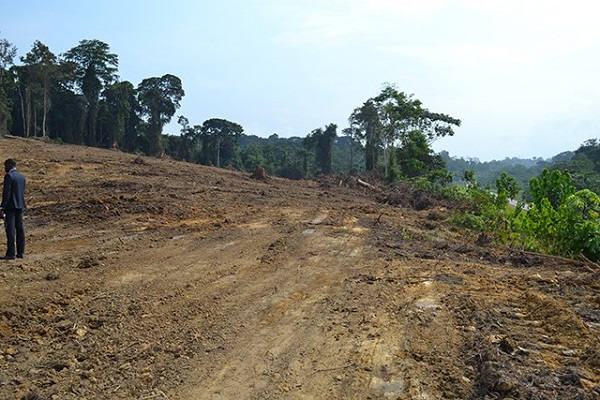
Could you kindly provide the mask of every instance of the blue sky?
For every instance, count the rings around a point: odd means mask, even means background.
[[[463,121],[455,136],[434,142],[435,151],[448,150],[452,156],[476,157],[483,161],[508,157],[549,157],[566,150],[575,150],[584,140],[600,137],[600,33],[597,20],[600,8],[594,1],[520,0],[487,1],[473,0],[192,0],[188,1],[108,0],[90,2],[67,0],[36,0],[3,4],[0,35],[18,47],[19,57],[28,52],[35,40],[40,40],[56,54],[64,53],[84,39],[98,39],[109,44],[112,52],[119,56],[119,77],[136,85],[146,78],[171,73],[181,78],[186,94],[173,122],[167,126],[164,133],[177,133],[180,127],[175,123],[177,115],[185,115],[194,126],[210,118],[224,118],[241,124],[247,133],[266,137],[276,132],[280,137],[305,136],[314,129],[336,122],[340,135],[352,111],[380,91],[384,81],[396,84],[401,91],[412,94],[432,111],[446,113]]]

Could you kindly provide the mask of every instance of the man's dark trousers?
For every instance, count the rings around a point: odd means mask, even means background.
[[[10,257],[20,256],[24,255],[25,247],[25,236],[23,222],[23,209],[14,209],[12,210],[5,210],[5,224],[7,240],[7,247],[6,256]],[[16,253],[15,250],[15,238],[16,240]]]

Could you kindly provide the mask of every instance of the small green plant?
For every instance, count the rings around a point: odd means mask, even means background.
[[[566,172],[562,172],[558,170],[550,171],[548,169],[544,169],[538,178],[532,178],[530,181],[530,190],[533,197],[533,202],[535,206],[539,206],[540,202],[544,199],[548,200],[553,209],[557,210],[567,197],[575,193],[577,189],[573,186],[571,176]]]
[[[461,214],[457,215],[453,218],[453,222],[463,227],[479,232],[484,233],[497,242],[505,243],[513,240],[514,232],[514,221],[521,209],[520,206],[516,208],[509,206],[509,201],[517,196],[520,190],[513,178],[504,173],[499,177],[496,183],[496,191],[494,194],[490,188],[483,188],[477,185],[473,171],[465,171],[463,179],[466,183],[465,196],[467,207]]]
[[[470,213],[459,212],[452,216],[449,222],[454,225],[474,231],[483,232],[485,225],[482,217],[478,216],[474,214]]]
[[[447,186],[452,183],[452,174],[448,170],[442,169],[433,170],[427,174],[426,179],[431,182],[439,185],[443,187]]]
[[[560,203],[553,203],[546,197],[539,198],[528,213],[523,213],[520,226],[522,244],[528,249],[564,256],[573,256],[582,255],[596,262],[600,257],[600,199],[597,194],[587,189],[574,191],[569,187],[565,186],[566,191],[573,194],[556,197],[559,191],[550,191],[555,200],[560,197]]]

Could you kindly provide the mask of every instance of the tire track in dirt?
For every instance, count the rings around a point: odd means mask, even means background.
[[[199,382],[178,390],[175,397],[184,399],[273,398],[362,398],[369,397],[431,399],[440,397],[438,384],[430,378],[441,372],[435,369],[440,360],[453,363],[458,370],[465,367],[458,361],[459,335],[448,323],[450,317],[440,300],[444,292],[442,285],[430,279],[410,277],[411,284],[401,281],[393,283],[377,280],[374,285],[370,285],[368,272],[373,270],[365,260],[373,249],[366,247],[362,235],[364,228],[352,225],[356,220],[346,219],[349,225],[327,225],[328,214],[318,214],[307,223],[306,219],[293,231],[272,239],[281,246],[280,253],[268,258],[267,266],[258,263],[252,270],[240,271],[227,279],[226,285],[231,286],[227,300],[228,327],[244,320],[244,325],[225,342],[223,351],[208,367],[202,366],[192,373]],[[411,275],[411,267],[407,264],[405,274]],[[288,255],[304,255],[297,260]],[[302,220],[300,212],[294,217]]]
[[[353,349],[345,342],[336,340],[326,332],[331,329],[329,311],[325,301],[339,286],[352,269],[353,258],[359,253],[362,245],[360,238],[333,231],[343,231],[322,224],[327,221],[327,214],[320,213],[312,218],[300,218],[298,230],[278,239],[274,243],[285,243],[285,250],[267,258],[267,266],[260,265],[253,271],[242,271],[237,275],[235,293],[227,300],[235,303],[231,321],[244,321],[244,326],[233,340],[227,344],[228,348],[210,372],[199,369],[194,375],[201,377],[196,385],[192,385],[178,394],[182,398],[233,398],[241,396],[246,398],[321,397],[334,388],[331,377],[338,367],[342,369],[350,367]],[[298,260],[289,254],[302,254]],[[339,364],[342,359],[347,359],[348,363]]]

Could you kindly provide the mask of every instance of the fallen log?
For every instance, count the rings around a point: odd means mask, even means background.
[[[375,191],[379,191],[376,187],[368,183],[357,178],[356,181],[356,182],[359,186],[364,187],[370,190]]]
[[[371,190],[371,191],[380,192],[380,189],[358,178],[354,177],[347,177],[339,182],[339,186],[342,186],[354,188],[358,186],[361,187]]]

